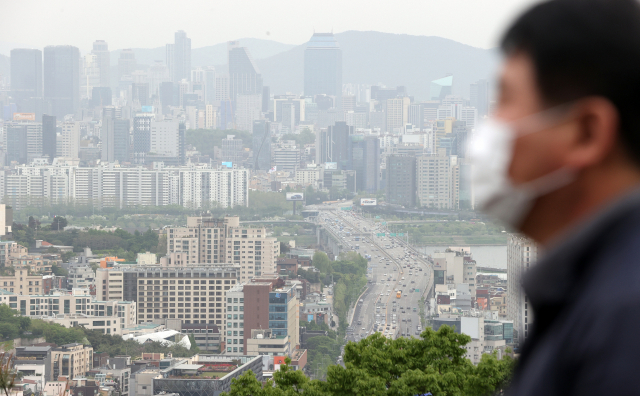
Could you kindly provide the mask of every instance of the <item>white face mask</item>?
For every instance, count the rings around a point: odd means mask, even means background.
[[[475,208],[495,218],[511,228],[518,229],[530,211],[537,198],[556,190],[572,182],[575,178],[575,172],[565,168],[561,168],[537,179],[520,185],[514,185],[509,178],[509,169],[513,158],[514,144],[517,137],[524,135],[516,132],[511,124],[495,119],[489,119],[478,128],[469,148],[469,158],[472,164],[471,179],[475,200]],[[525,132],[524,134],[532,133],[545,128]]]

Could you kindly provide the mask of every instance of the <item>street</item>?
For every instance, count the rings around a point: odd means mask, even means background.
[[[320,210],[317,222],[339,238],[343,251],[353,250],[370,259],[367,275],[368,288],[356,303],[347,335],[347,341],[357,341],[377,331],[392,339],[403,336],[417,336],[420,332],[419,300],[432,288],[432,272],[430,264],[399,238],[390,236],[383,219],[368,219],[350,211],[340,210],[345,204],[317,205],[312,208]],[[383,233],[387,235],[377,236]]]

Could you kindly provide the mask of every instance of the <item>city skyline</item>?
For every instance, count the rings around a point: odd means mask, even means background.
[[[190,0],[184,9],[198,9],[202,12],[188,13],[167,13],[166,8],[146,1],[126,5],[128,13],[121,13],[122,7],[112,4],[87,4],[73,1],[57,2],[53,4],[35,4],[31,1],[15,2],[2,1],[6,15],[18,15],[28,13],[29,19],[9,18],[0,29],[0,54],[8,55],[10,48],[42,48],[47,45],[76,45],[83,54],[90,51],[93,41],[98,39],[107,41],[112,49],[161,47],[172,40],[175,31],[188,30],[193,40],[193,49],[243,38],[257,38],[295,45],[305,43],[314,32],[376,31],[421,36],[438,36],[481,48],[494,48],[509,19],[533,2],[529,0],[495,0],[481,3],[459,0],[454,3],[439,0],[427,6],[420,2],[406,1],[393,6],[406,17],[392,20],[370,3],[353,1],[346,4],[331,0],[322,8],[309,13],[306,5],[295,2],[278,3],[278,8],[267,2],[255,4],[248,8],[246,2],[234,2],[214,7],[200,0]],[[242,13],[243,17],[240,22],[230,26],[227,16]],[[440,18],[430,18],[428,23],[424,23],[424,14],[439,14]],[[142,13],[147,16],[143,29],[137,18]],[[55,27],[67,23],[75,29],[59,29]],[[114,29],[113,20],[127,29]],[[101,15],[97,19],[85,17],[88,15]],[[48,29],[48,35],[39,34],[43,29]],[[452,19],[459,23],[451,24]]]

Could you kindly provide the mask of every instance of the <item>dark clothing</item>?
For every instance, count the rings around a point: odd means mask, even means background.
[[[510,393],[514,395],[617,395],[640,395],[640,190],[636,190],[603,210],[585,223],[577,227],[560,242],[549,250],[541,261],[530,269],[523,280],[524,289],[534,313],[534,324],[529,326],[529,337],[525,342]]]

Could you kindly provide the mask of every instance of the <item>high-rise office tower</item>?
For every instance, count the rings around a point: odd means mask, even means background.
[[[310,97],[315,97],[315,95],[323,94],[335,97],[335,107],[340,109],[342,94],[342,52],[337,41],[332,33],[314,33],[310,40],[306,46],[304,60],[304,95]]]
[[[478,117],[482,117],[489,114],[489,85],[486,79],[482,79],[470,85],[470,105],[476,108],[478,112]]]
[[[132,49],[125,49],[121,51],[120,56],[118,60],[118,75],[119,81],[122,81],[125,76],[131,76],[133,72],[136,68],[136,63],[135,54]]]
[[[527,338],[529,327],[533,321],[533,312],[528,301],[521,284],[522,277],[535,263],[537,259],[537,246],[535,242],[519,234],[508,234],[507,249],[507,319],[513,321],[514,332],[518,334],[516,341],[521,344]]]
[[[75,113],[80,104],[80,55],[78,47],[68,46],[47,46],[44,50],[44,97],[51,101],[53,115],[62,118],[66,115]]]
[[[271,136],[270,123],[263,120],[253,121],[253,129],[252,133],[253,139],[253,148],[254,170],[269,170],[271,167]]]
[[[132,99],[135,103],[136,100],[141,106],[145,106],[149,105],[149,83],[134,83],[131,85],[132,93]]]
[[[99,72],[99,87],[110,87],[110,53],[108,49],[108,44],[103,40],[96,40],[93,44],[92,54],[96,56],[96,62],[98,66]]]
[[[239,41],[229,41],[228,47],[229,83],[229,92],[231,100],[237,100],[238,94],[247,95],[262,95],[263,85],[262,77],[247,48],[239,46]]]
[[[269,110],[270,94],[270,88],[269,86],[265,86],[263,87],[262,98],[262,112],[266,114]]]
[[[386,109],[386,130],[390,133],[401,133],[408,120],[410,101],[410,97],[399,97],[401,98],[388,99]]]
[[[236,109],[235,113],[236,129],[244,131],[251,131],[252,129],[253,122],[260,119],[262,103],[260,95],[256,94],[238,94],[236,101]]]
[[[452,94],[453,78],[454,76],[450,75],[436,80],[431,81],[430,86],[430,100],[438,100],[442,101],[446,96]]]
[[[102,146],[101,158],[103,162],[113,162],[117,161],[120,163],[129,161],[130,141],[130,120],[119,119],[115,117],[115,111],[104,111],[101,136]]]
[[[209,66],[204,69],[205,96],[205,101],[208,105],[215,101],[215,86],[216,72],[214,67]]]
[[[27,163],[27,129],[26,125],[15,124],[5,125],[5,137],[6,141],[5,146],[7,151],[6,154],[6,162],[8,166],[12,161],[16,161],[19,164],[23,164]]]
[[[380,150],[379,141],[377,136],[365,136],[359,135],[350,135],[349,140],[350,145],[349,152],[350,157],[349,164],[350,170],[356,171],[356,187],[357,191],[366,191],[372,193],[378,192],[380,185],[380,180],[379,176],[380,168]]]
[[[80,133],[80,122],[66,122],[62,124],[61,135],[61,157],[75,159],[79,159]]]
[[[151,124],[155,118],[152,113],[141,113],[134,116],[133,121],[133,154],[135,163],[144,163],[144,158],[146,153],[150,152],[151,142]]]
[[[99,107],[110,106],[112,103],[112,91],[110,87],[93,87],[92,91],[91,100],[91,106],[95,107]]]
[[[179,82],[183,79],[191,80],[191,39],[187,37],[186,32],[180,30],[175,33],[174,38],[174,44],[167,44],[166,51],[166,61],[171,73],[173,83],[174,82]]]
[[[349,137],[353,132],[353,127],[348,126],[346,122],[338,121],[332,126],[328,126],[328,139],[330,143],[327,148],[327,153],[325,162],[336,162],[340,169],[349,169],[349,159],[350,155],[349,150]]]
[[[38,98],[43,96],[42,79],[42,51],[34,49],[13,49],[10,53],[11,94],[18,107],[18,112],[34,112],[32,108],[29,104],[31,98]]]
[[[224,162],[230,162],[239,166],[242,162],[243,158],[243,143],[242,139],[235,139],[235,135],[227,135],[227,139],[222,139],[221,144],[221,160]]]
[[[416,202],[416,157],[408,155],[398,155],[394,154],[387,157],[386,166],[386,201],[391,204],[401,205],[407,207],[414,207]]]
[[[229,79],[228,75],[216,75],[215,92],[215,101],[218,102],[228,101],[230,99],[229,88]]]
[[[42,152],[43,156],[48,156],[50,162],[51,164],[56,156],[57,138],[56,117],[55,116],[43,115],[42,118]]]

